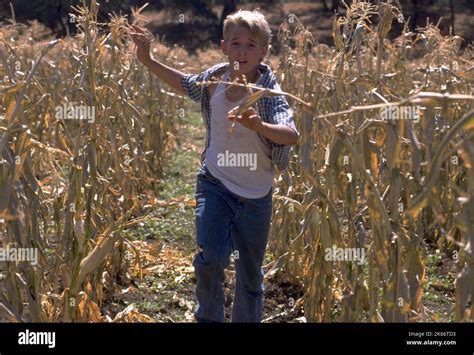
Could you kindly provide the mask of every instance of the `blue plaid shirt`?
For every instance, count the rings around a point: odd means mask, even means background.
[[[206,128],[206,136],[205,149],[200,160],[204,161],[205,153],[210,144],[211,116],[210,94],[207,86],[200,86],[195,84],[199,82],[214,80],[216,75],[224,72],[230,67],[229,63],[220,63],[199,74],[188,74],[182,77],[181,83],[186,95],[196,102],[200,102]],[[288,126],[298,132],[294,123],[293,115],[285,96],[265,96],[257,101],[257,111],[263,121],[272,124],[283,124]],[[274,165],[280,170],[284,170],[288,165],[291,146],[278,144],[259,134],[260,139],[271,149],[271,158]],[[257,67],[262,75],[259,86],[280,91],[280,87],[270,67],[262,63]]]

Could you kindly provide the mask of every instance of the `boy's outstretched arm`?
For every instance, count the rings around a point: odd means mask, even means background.
[[[184,90],[181,83],[181,79],[185,74],[177,70],[167,66],[153,59],[150,55],[150,40],[142,29],[136,25],[132,25],[133,31],[135,31],[130,33],[133,41],[136,46],[136,54],[138,59],[161,80],[166,83],[181,94],[185,94]]]

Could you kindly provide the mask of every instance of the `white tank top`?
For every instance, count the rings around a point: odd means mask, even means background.
[[[255,131],[249,129],[238,123],[235,124],[233,133],[228,132],[233,122],[227,118],[227,112],[238,105],[245,97],[237,102],[228,100],[223,89],[230,86],[220,83],[215,90],[210,102],[211,106],[211,130],[210,143],[205,156],[205,164],[212,175],[219,180],[232,192],[242,197],[254,199],[266,196],[270,191],[273,184],[274,174],[274,169],[271,159],[271,149],[265,145]],[[229,69],[223,76],[221,81],[227,81],[230,74]]]

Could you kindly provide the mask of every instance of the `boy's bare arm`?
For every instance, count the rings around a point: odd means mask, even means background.
[[[293,145],[297,144],[300,135],[290,127],[282,124],[272,124],[263,122],[255,110],[251,107],[241,114],[243,115],[235,116],[234,109],[228,112],[228,120],[236,121],[244,126],[261,134],[270,140],[278,144],[289,145]]]
[[[275,143],[287,145],[294,145],[298,143],[299,136],[293,129],[285,125],[281,124],[272,124],[264,122],[261,122],[261,125],[258,126],[257,132],[258,132]]]
[[[184,75],[184,73],[172,68],[165,65],[153,59],[154,58],[148,58],[150,59],[141,62],[154,73],[158,78],[166,83],[181,94],[185,94],[184,90],[181,84],[181,80]]]
[[[150,40],[142,29],[136,25],[132,25],[134,32],[131,32],[131,37],[137,48],[136,49],[137,58],[151,71],[159,78],[181,94],[185,94],[184,90],[181,84],[181,79],[185,74],[177,70],[163,64],[153,59],[150,55]]]

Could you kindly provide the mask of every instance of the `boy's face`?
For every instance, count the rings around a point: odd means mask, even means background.
[[[229,29],[228,38],[221,41],[221,47],[222,51],[228,58],[230,64],[234,71],[239,75],[245,74],[248,79],[252,78],[259,63],[266,56],[266,48],[263,48],[258,38],[249,31],[246,27],[240,26],[234,26]]]

